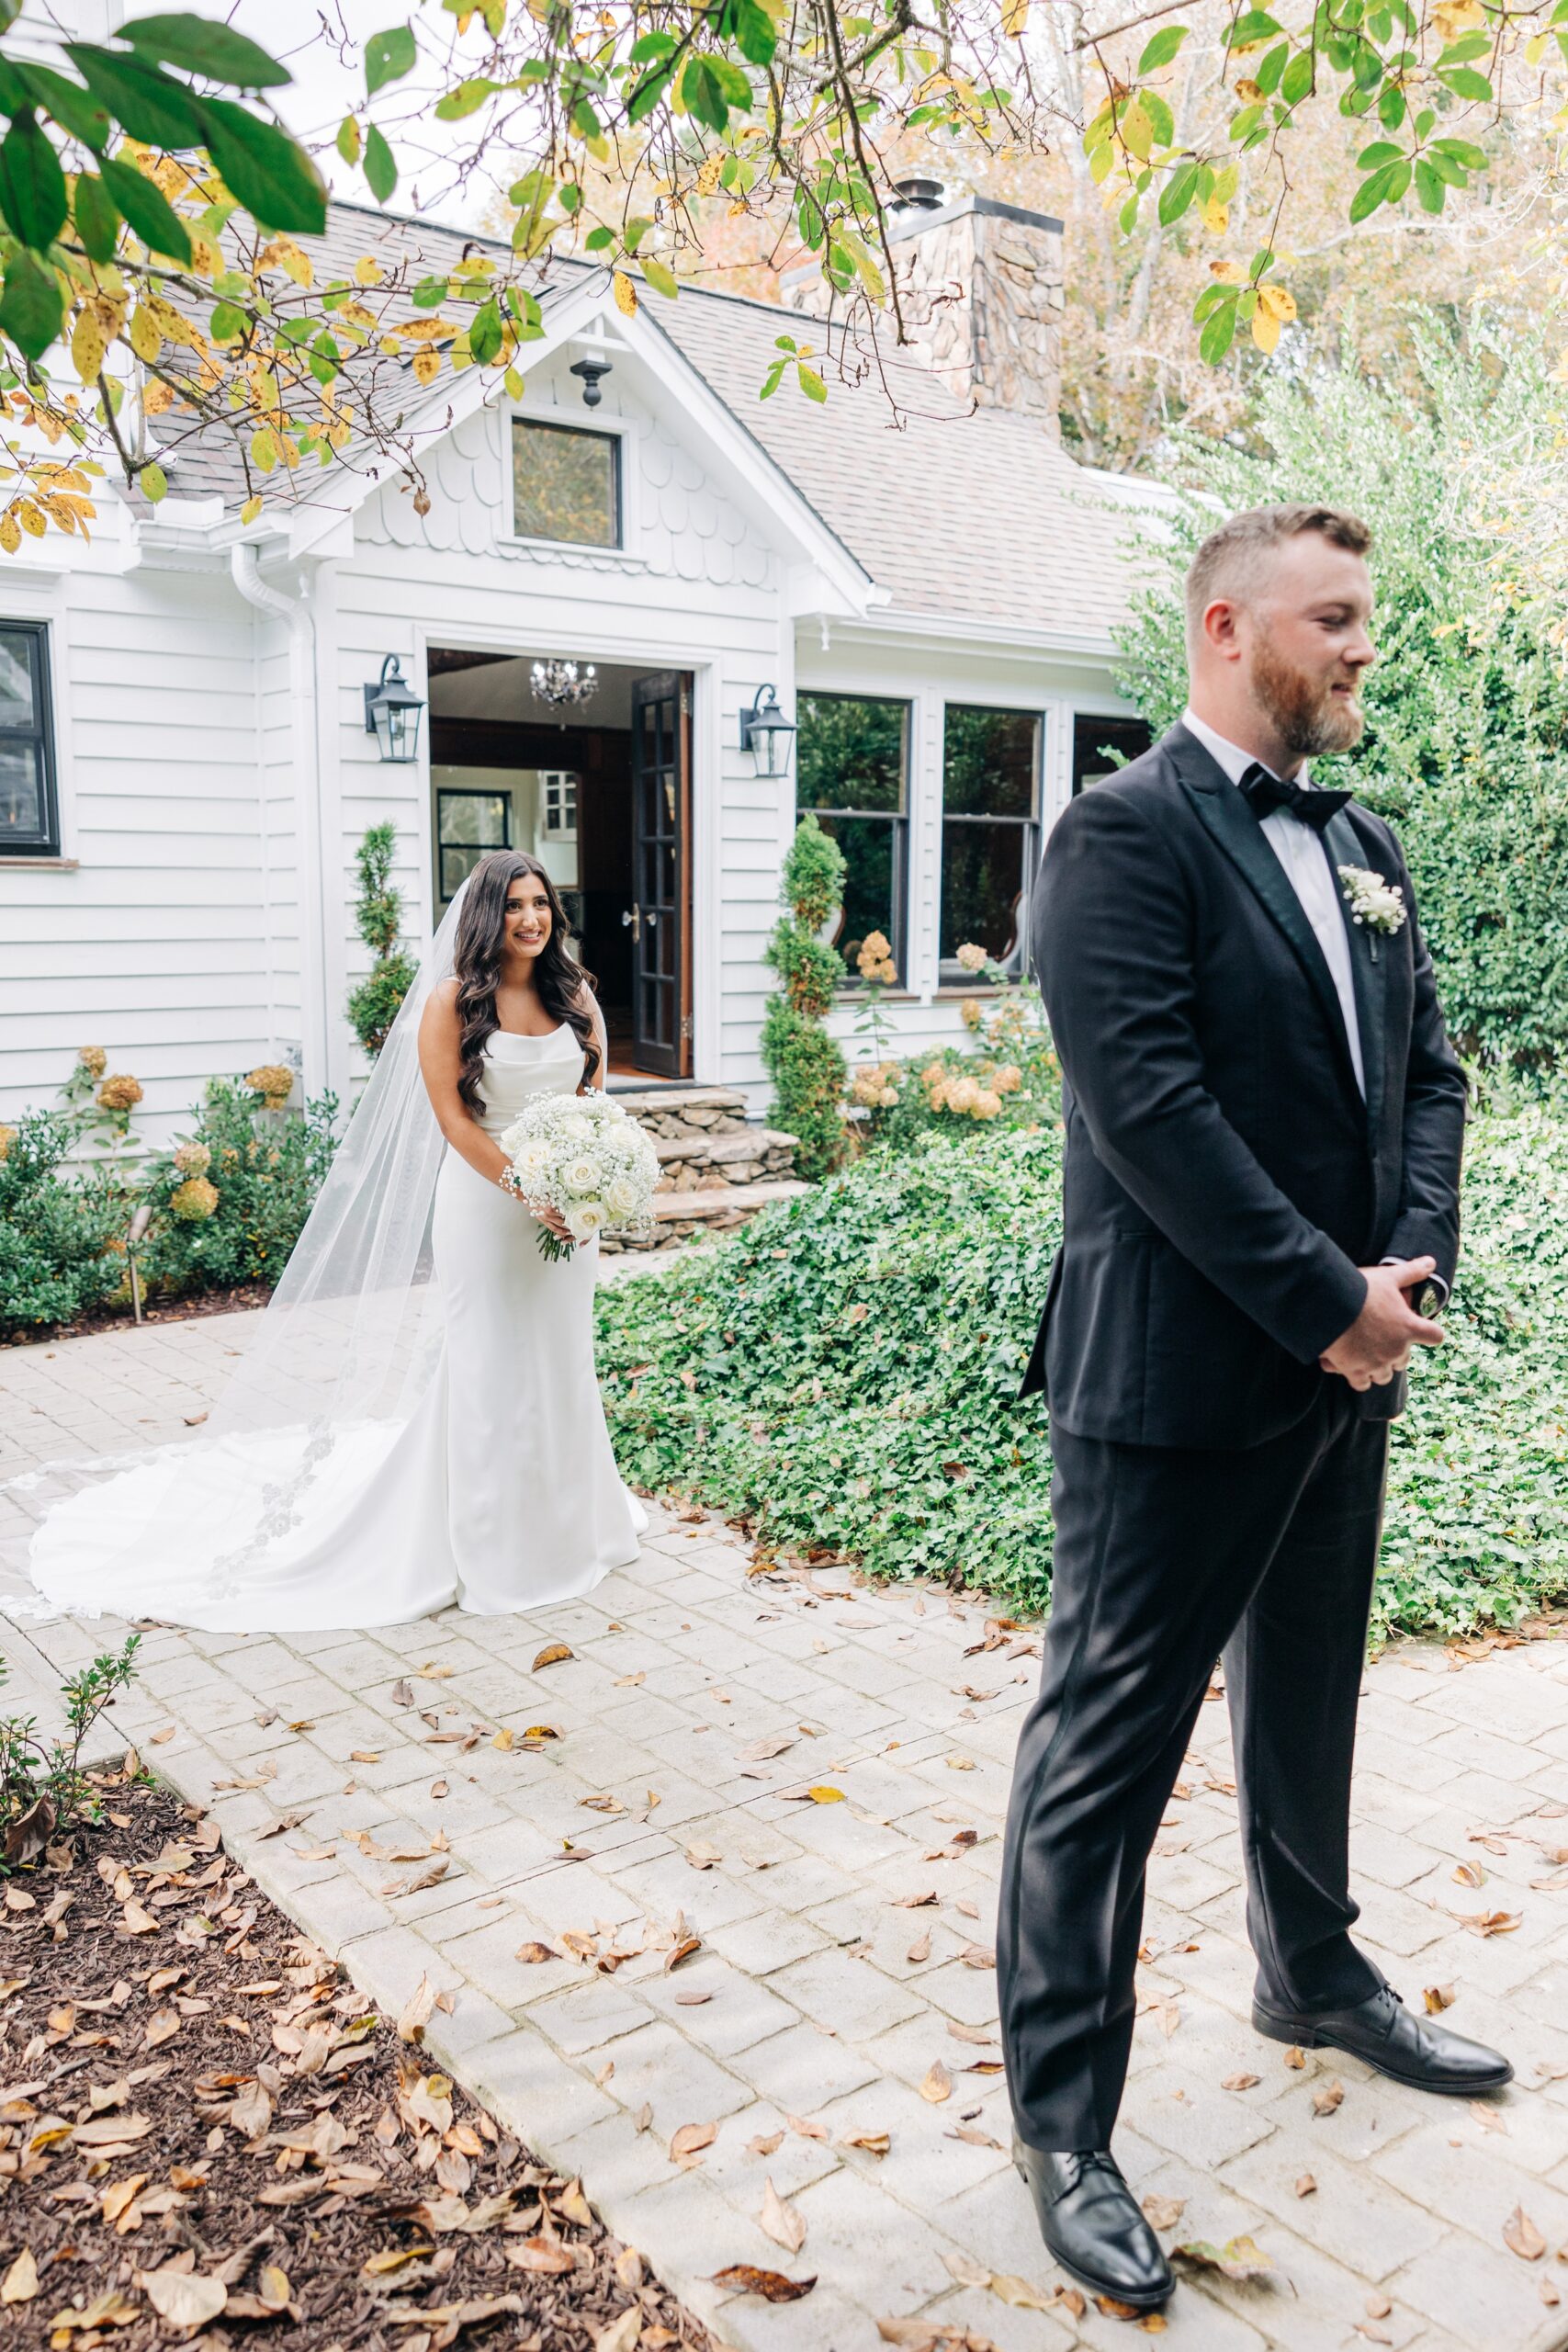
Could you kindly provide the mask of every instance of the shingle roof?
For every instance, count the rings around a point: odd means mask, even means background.
[[[1104,639],[1126,608],[1128,546],[1138,514],[1066,458],[1038,420],[992,407],[971,412],[913,358],[880,353],[873,366],[842,332],[769,303],[684,287],[676,302],[646,296],[641,313],[676,346],[883,590],[894,612],[997,624],[1081,639]],[[323,237],[305,241],[321,282],[350,277],[355,261],[367,251],[418,278],[448,272],[467,250],[506,254],[506,246],[434,224],[400,220],[366,208],[334,204]],[[217,431],[179,440],[172,483],[180,497],[220,495],[230,506],[245,494],[237,449]],[[808,402],[788,381],[766,402],[759,392],[783,332],[814,346],[829,388],[826,404]],[[586,264],[554,260],[538,283],[545,312],[581,284]],[[268,494],[294,495],[320,479],[312,467],[304,480],[273,481]],[[414,391],[405,361],[383,363]]]

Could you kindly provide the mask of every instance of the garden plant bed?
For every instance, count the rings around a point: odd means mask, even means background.
[[[143,2352],[178,2341],[215,2351],[251,2341],[275,2351],[440,2352],[479,2343],[490,2352],[650,2352],[680,2346],[712,2352],[712,2339],[593,2216],[580,2188],[546,2168],[425,2058],[419,2045],[434,1998],[423,1984],[400,2019],[373,2013],[340,1967],[305,1939],[222,1851],[218,1823],[149,1783],[132,1758],[126,1771],[96,1780],[106,1815],[4,1882],[0,1989],[0,2297],[7,2342],[30,2352]]]

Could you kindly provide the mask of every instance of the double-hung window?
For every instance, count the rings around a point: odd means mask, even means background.
[[[6,621],[0,623],[0,855],[57,855],[61,847],[55,780],[46,624]]]
[[[964,981],[967,976],[955,959],[960,946],[976,944],[1009,971],[1021,970],[1027,944],[1027,899],[1039,853],[1039,806],[1043,717],[1032,711],[949,704],[944,714],[942,867],[939,978],[945,984]]]
[[[901,700],[807,692],[798,695],[797,802],[800,814],[814,813],[843,854],[847,866],[840,923],[835,942],[856,980],[855,960],[867,935],[880,932],[891,944],[894,965],[907,981],[904,942],[908,705]]]

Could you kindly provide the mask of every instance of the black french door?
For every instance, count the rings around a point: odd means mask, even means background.
[[[685,673],[667,672],[635,680],[632,691],[632,755],[635,899],[623,917],[633,938],[633,1055],[637,1068],[672,1078],[689,1074],[691,1033],[690,817],[690,684]]]

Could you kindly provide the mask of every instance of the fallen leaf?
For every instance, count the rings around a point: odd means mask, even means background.
[[[1517,2205],[1503,2227],[1504,2242],[1513,2253],[1521,2259],[1533,2262],[1541,2258],[1546,2250],[1546,2241],[1538,2228],[1523,2210],[1522,2205]]]
[[[518,1960],[530,1963],[538,1963],[560,1959],[562,1955],[542,1941],[532,1939],[522,1944],[515,1956]]]
[[[228,2300],[228,2289],[220,2278],[167,2267],[141,2275],[141,2283],[149,2300],[161,2317],[172,2325],[188,2327],[204,2326],[223,2312]]]
[[[1151,2227],[1156,2230],[1169,2230],[1178,2225],[1187,2199],[1150,2193],[1142,2200],[1142,2210]]]
[[[1242,2072],[1224,2078],[1221,2086],[1228,2091],[1240,2092],[1257,2086],[1260,2079],[1256,2074]]]
[[[636,1672],[615,1679],[615,1687],[634,1687],[641,1684],[646,1679],[646,1670],[639,1670]]]
[[[1289,2068],[1295,2070],[1303,2070],[1306,2063],[1303,2049],[1292,2044],[1284,2053],[1283,2064]]]
[[[666,1956],[663,1965],[663,1973],[670,1973],[701,1950],[701,1939],[695,1935],[687,1935],[678,1939]]]
[[[837,2144],[845,2147],[860,2148],[878,2157],[886,2155],[890,2151],[890,2133],[886,2131],[872,2131],[844,2135]]]
[[[164,1745],[175,1736],[177,1726],[172,1724],[164,1727],[151,1736],[149,1745]]]
[[[642,2332],[643,2314],[639,2304],[633,2303],[606,2327],[596,2333],[593,2337],[593,2352],[635,2352]]]
[[[741,1753],[749,1760],[765,1760],[782,1754],[797,1743],[794,1735],[773,1735],[758,1740]]]
[[[423,2041],[424,2030],[434,2009],[436,1996],[435,1990],[427,1974],[423,1973],[398,2020],[397,2029],[399,2039],[406,2043],[416,2044]]]
[[[24,2246],[0,2279],[0,2305],[9,2305],[32,2300],[39,2293],[39,2280],[35,2258],[29,2247]]]
[[[1481,1865],[1469,1861],[1461,1861],[1454,1868],[1451,1876],[1454,1883],[1471,1888],[1478,1888],[1485,1883],[1488,1875]]]
[[[821,1804],[843,1802],[843,1792],[834,1787],[826,1785],[814,1785],[806,1792],[807,1796],[814,1803]]]
[[[671,2138],[669,2152],[673,2160],[686,2159],[712,2143],[717,2137],[718,2126],[716,2120],[701,2123],[690,2123],[678,2127]]]
[[[763,2199],[759,2220],[760,2226],[767,2235],[792,2254],[799,2251],[807,2234],[807,2222],[795,2208],[779,2197],[770,2177],[765,2180]]]
[[[989,2267],[961,2252],[943,2253],[942,2261],[952,2277],[961,2285],[982,2290],[988,2289],[992,2280]]]
[[[1521,1925],[1521,1916],[1498,1910],[1482,1914],[1451,1914],[1466,1929],[1483,1938],[1512,1932]]]
[[[1456,1996],[1455,1985],[1451,1984],[1443,1985],[1429,1985],[1424,1989],[1423,1996],[1426,2012],[1430,2015],[1437,2015],[1454,2004]]]
[[[157,1932],[159,1925],[157,1919],[138,1902],[131,1900],[123,1905],[122,1917],[127,1932],[133,1936]]]
[[[748,2152],[761,2156],[771,2156],[782,2144],[785,2136],[782,2128],[767,2135],[756,2134],[748,2144]]]
[[[1336,2111],[1342,2102],[1345,2095],[1342,2084],[1336,2078],[1322,2088],[1314,2093],[1312,2102],[1314,2112],[1320,2117],[1325,2117]]]
[[[1050,2309],[1056,2299],[1054,2292],[1048,2295],[1021,2277],[1010,2274],[992,2274],[989,2279],[990,2291],[1010,2307],[1043,2312]]]
[[[800,2299],[810,2292],[818,2281],[815,2275],[803,2279],[792,2279],[784,2274],[746,2264],[728,2266],[712,2276],[712,2281],[738,2293],[755,2294],[771,2302],[786,2302]]]
[[[1369,2317],[1378,2321],[1391,2316],[1393,2309],[1393,2301],[1380,2292],[1374,2291],[1367,2295],[1364,2307]]]
[[[1249,2235],[1238,2235],[1219,2245],[1207,2241],[1186,2242],[1174,2249],[1175,2254],[1198,2267],[1213,2268],[1233,2280],[1247,2281],[1270,2275],[1275,2267]]]
[[[1294,2183],[1294,2193],[1300,2199],[1316,2193],[1317,2184],[1314,2176],[1308,2172],[1299,2176]]]
[[[1470,2111],[1476,2121],[1483,2130],[1495,2134],[1506,2134],[1507,2127],[1504,2115],[1495,2106],[1481,2100],[1468,2102]]]
[[[791,2114],[786,2114],[785,2120],[790,2129],[799,2136],[811,2140],[827,2141],[830,2136],[829,2127],[815,2120],[806,2119]]]
[[[952,2078],[946,2068],[939,2059],[933,2062],[926,2075],[918,2086],[921,2097],[932,2104],[942,2103],[952,2095]]]
[[[723,1859],[719,1850],[705,1841],[698,1841],[685,1850],[685,1859],[692,1867],[699,1871],[708,1871]]]
[[[547,1645],[540,1650],[533,1661],[532,1671],[536,1672],[549,1665],[572,1658],[574,1654],[569,1645],[559,1643]]]

